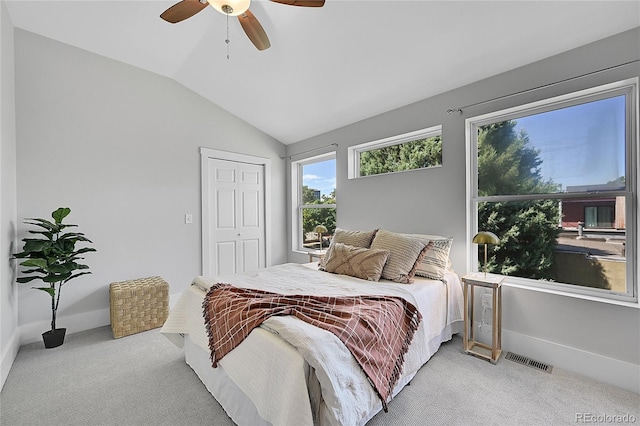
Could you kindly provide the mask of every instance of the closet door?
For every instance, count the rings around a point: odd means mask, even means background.
[[[203,222],[208,221],[208,226],[203,226],[203,231],[208,233],[203,239],[208,245],[204,251],[208,255],[203,260],[205,264],[203,269],[207,275],[222,275],[254,271],[265,266],[265,174],[264,165],[239,162],[208,157],[207,162],[208,196],[202,201],[207,203],[208,218],[203,216]]]

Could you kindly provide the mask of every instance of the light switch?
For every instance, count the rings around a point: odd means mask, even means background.
[[[193,222],[193,215],[189,213],[188,213],[186,214],[185,215],[185,224],[192,224]]]

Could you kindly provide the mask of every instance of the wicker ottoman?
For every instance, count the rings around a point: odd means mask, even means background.
[[[119,282],[111,283],[109,288],[110,302],[110,313],[111,325],[114,339],[163,326],[169,312],[169,284],[159,276]]]

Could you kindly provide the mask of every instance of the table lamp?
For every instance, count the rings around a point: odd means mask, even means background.
[[[488,244],[492,244],[495,245],[500,244],[500,240],[494,233],[487,231],[479,231],[473,238],[472,243],[479,244],[484,244],[484,272],[485,278],[487,273],[487,258]]]
[[[323,232],[325,235],[328,231],[328,229],[323,225],[317,225],[314,229],[314,231],[318,236],[320,248],[321,251],[322,249],[323,244],[322,237]]]

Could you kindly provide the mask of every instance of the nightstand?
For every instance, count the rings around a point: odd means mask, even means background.
[[[504,277],[499,275],[478,272],[474,273],[470,273],[462,277],[464,285],[464,321],[463,348],[464,352],[487,360],[494,364],[498,361],[502,350],[501,346],[502,294],[502,284]],[[491,289],[492,293],[491,303],[492,315],[492,344],[490,345],[476,341],[474,326],[474,299],[475,287]]]
[[[323,256],[326,254],[326,250],[313,250],[315,251],[310,251],[308,252],[309,256],[309,262],[313,262],[313,259],[316,258],[319,260],[322,260]]]

